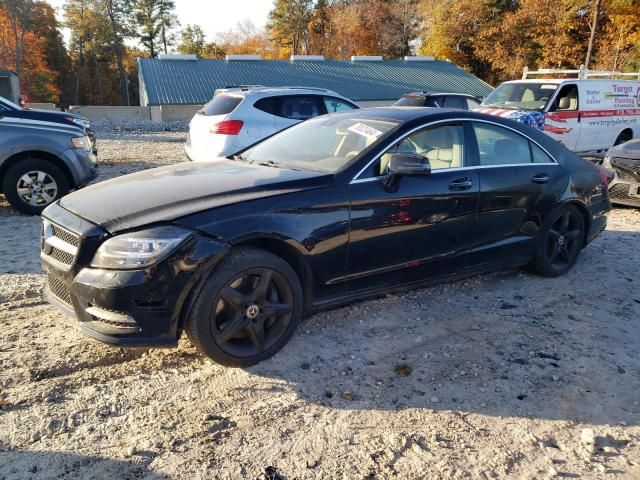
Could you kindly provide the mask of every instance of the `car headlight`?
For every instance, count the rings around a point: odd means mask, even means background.
[[[605,156],[603,160],[602,165],[603,167],[611,169],[612,168],[611,163],[610,157],[609,156]]]
[[[91,126],[91,122],[89,120],[85,119],[78,118],[72,117],[64,117],[68,120],[84,128],[88,128]]]
[[[191,234],[191,231],[182,228],[171,226],[161,226],[140,231],[127,233],[110,238],[101,245],[94,256],[91,265],[93,267],[111,269],[133,269],[150,266],[166,257]]]
[[[88,152],[92,152],[92,147],[91,142],[88,136],[84,135],[86,136],[78,137],[73,137],[71,140],[75,148],[80,149],[82,149]]]

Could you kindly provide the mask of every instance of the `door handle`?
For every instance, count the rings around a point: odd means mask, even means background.
[[[457,191],[462,190],[466,190],[470,189],[473,185],[473,184],[470,178],[466,177],[458,179],[452,181],[449,185],[449,190],[455,190]]]
[[[534,183],[539,184],[544,184],[548,183],[550,179],[548,175],[544,173],[541,173],[536,175],[530,180]]]

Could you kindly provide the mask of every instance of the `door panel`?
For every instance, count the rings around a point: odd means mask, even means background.
[[[349,290],[366,290],[383,286],[387,287],[451,273],[464,263],[464,252],[475,245],[473,232],[475,228],[479,187],[476,169],[452,169],[439,171],[435,170],[430,176],[401,177],[395,193],[385,190],[382,179],[350,185],[351,208],[348,270]]]
[[[479,260],[484,262],[511,257],[526,256],[533,252],[541,213],[556,205],[566,188],[568,180],[566,172],[538,146],[520,134],[498,125],[472,122],[478,145],[480,191],[477,236],[483,252]]]
[[[549,209],[558,203],[560,195],[566,187],[567,179],[566,174],[559,165],[541,165],[531,164],[500,168],[479,169],[480,185],[480,196],[477,233],[487,252],[492,256],[516,256],[530,254],[535,246],[534,242],[538,229],[539,213]]]

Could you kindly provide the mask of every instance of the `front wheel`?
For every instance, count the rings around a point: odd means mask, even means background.
[[[247,367],[270,357],[279,351],[293,334],[302,314],[303,296],[300,281],[291,266],[281,258],[267,251],[250,247],[241,247],[231,252],[213,271],[198,294],[186,326],[187,335],[200,352],[222,365],[237,367]]]
[[[14,208],[22,213],[30,215],[38,215],[49,205],[69,192],[68,182],[63,172],[55,165],[49,161],[36,158],[29,158],[19,161],[6,171],[3,182],[3,192],[7,200]]]
[[[554,277],[563,275],[571,269],[577,260],[584,243],[585,224],[581,213],[574,205],[561,205],[552,211],[542,226],[534,258],[529,266],[531,270],[543,276]]]

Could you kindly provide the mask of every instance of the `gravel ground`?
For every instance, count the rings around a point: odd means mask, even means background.
[[[640,212],[629,209],[613,210],[607,231],[585,250],[575,268],[563,278],[545,279],[511,270],[370,301],[307,318],[290,343],[275,358],[248,369],[226,369],[200,357],[184,338],[177,349],[123,349],[94,342],[75,330],[68,319],[41,299],[43,279],[38,262],[38,219],[16,214],[0,203],[0,438],[0,478],[213,478],[230,479],[537,478],[640,478],[640,297],[638,290],[639,256],[633,254],[640,237]],[[182,160],[183,133],[163,132],[112,136],[100,141],[101,178]]]

